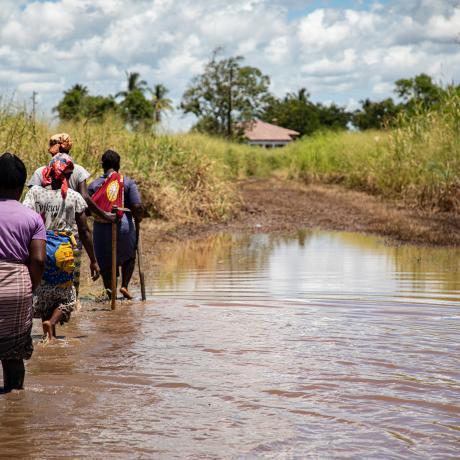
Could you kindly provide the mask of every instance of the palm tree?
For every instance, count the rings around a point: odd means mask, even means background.
[[[117,93],[115,97],[121,96],[125,99],[129,93],[130,94],[136,91],[140,91],[142,94],[147,88],[147,82],[144,80],[140,80],[140,74],[137,72],[125,72],[127,80],[127,90]]]
[[[154,110],[155,123],[160,123],[161,121],[163,111],[172,111],[173,109],[172,100],[165,97],[169,91],[162,83],[154,85],[153,89],[148,89],[152,96],[152,103]]]
[[[89,94],[88,88],[85,86],[78,83],[76,84],[74,84],[69,90],[65,91],[64,90],[64,94],[78,93],[81,97],[86,96]]]
[[[64,92],[64,96],[57,106],[53,108],[53,112],[58,112],[59,118],[62,120],[78,120],[83,117],[84,105],[85,101],[89,95],[88,89],[86,86],[76,83],[69,89]]]
[[[307,90],[307,89],[303,87],[299,89],[297,95],[297,99],[301,102],[307,102],[310,96],[310,94]]]

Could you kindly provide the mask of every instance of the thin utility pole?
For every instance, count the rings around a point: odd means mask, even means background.
[[[233,62],[230,62],[229,77],[228,101],[227,125],[227,135],[229,139],[231,138],[233,134],[232,128],[232,118],[233,102],[232,98],[233,84]]]
[[[32,111],[31,115],[32,121],[35,125],[36,113],[36,96],[39,94],[35,91],[33,91],[32,96]]]

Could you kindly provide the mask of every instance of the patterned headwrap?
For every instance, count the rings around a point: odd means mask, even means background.
[[[42,186],[46,186],[52,183],[53,176],[56,180],[61,181],[61,193],[63,198],[65,199],[68,189],[68,182],[65,174],[73,172],[74,167],[73,160],[69,155],[61,153],[62,154],[57,154],[53,157],[48,166],[43,169],[42,174]]]
[[[72,141],[69,134],[65,133],[60,133],[52,136],[49,141],[49,152],[54,156],[60,152],[60,147],[67,151],[67,152],[71,150],[72,146]]]

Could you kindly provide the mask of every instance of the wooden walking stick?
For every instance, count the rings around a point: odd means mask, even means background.
[[[139,223],[137,223],[137,252],[138,266],[139,274],[141,289],[141,297],[142,301],[146,301],[145,279],[144,273],[142,267],[143,266],[142,261],[142,250],[141,237]]]
[[[116,305],[116,299],[117,277],[117,219],[114,220],[116,221],[112,223],[112,253],[111,276],[111,309],[114,310]],[[117,208],[113,206],[112,211],[116,216]]]

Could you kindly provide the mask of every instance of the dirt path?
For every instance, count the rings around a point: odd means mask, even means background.
[[[305,185],[297,182],[275,179],[242,181],[239,185],[242,201],[242,209],[235,218],[224,224],[175,226],[150,220],[144,227],[153,231],[146,231],[156,243],[204,236],[221,231],[267,232],[288,233],[303,228],[312,228],[372,233],[384,236],[398,241],[432,245],[460,245],[460,216],[443,213],[430,214],[384,201],[380,198],[362,192],[352,191],[339,186]]]

